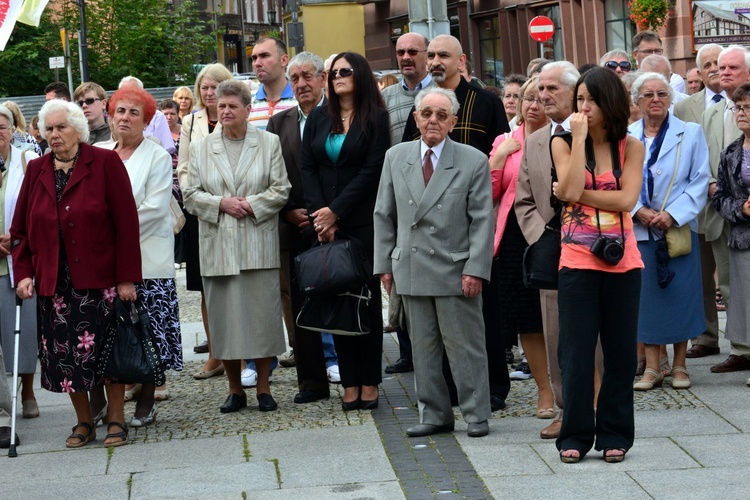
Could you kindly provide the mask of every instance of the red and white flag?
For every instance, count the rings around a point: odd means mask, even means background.
[[[23,3],[23,0],[0,0],[0,51],[4,49],[13,31],[21,7]]]

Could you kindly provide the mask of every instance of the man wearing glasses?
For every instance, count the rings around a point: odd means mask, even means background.
[[[720,154],[727,146],[741,136],[741,132],[736,127],[730,100],[738,87],[750,79],[750,52],[740,45],[730,45],[720,52],[718,58],[718,68],[721,88],[726,92],[726,98],[705,110],[703,115],[702,124],[708,143],[710,172],[708,196],[710,200],[716,190]],[[705,208],[702,227],[705,233],[705,239],[711,244],[718,272],[719,287],[725,303],[730,303],[730,275],[728,249],[728,224],[715,209],[710,201]],[[750,345],[732,341],[730,355],[724,362],[711,367],[712,373],[722,373],[746,370],[750,370]],[[699,353],[714,354],[718,353],[718,333],[715,337],[709,332],[705,332],[694,341],[691,350],[694,358],[696,344],[706,346]]]
[[[636,61],[636,66],[639,70],[643,71],[641,67],[641,63],[643,59],[650,55],[663,55],[664,51],[662,47],[662,40],[656,32],[647,30],[640,32],[632,39],[633,57]],[[667,78],[671,86],[678,92],[685,93],[685,83],[683,78],[679,74],[675,73]]]
[[[459,103],[451,90],[430,87],[416,96],[414,118],[422,138],[393,146],[386,154],[373,217],[375,230],[374,270],[389,293],[395,281],[403,297],[409,332],[414,347],[413,357],[420,423],[406,429],[406,435],[415,437],[451,432],[455,429],[449,389],[443,376],[441,359],[447,355],[458,391],[458,402],[470,437],[480,437],[489,434],[490,396],[481,294],[483,282],[490,279],[494,225],[490,172],[487,156],[473,148],[453,141],[448,136],[458,120]]]
[[[104,113],[106,108],[107,98],[106,91],[98,84],[91,82],[84,82],[75,89],[73,99],[82,109],[88,123],[89,131],[89,135],[88,144],[94,144],[100,142],[111,140],[111,131],[105,117]]]
[[[395,145],[401,142],[405,125],[414,104],[414,98],[419,91],[434,85],[427,69],[427,51],[428,41],[425,36],[415,33],[408,33],[400,36],[396,43],[396,56],[399,68],[402,74],[403,78],[399,85],[392,85],[384,89],[382,94],[389,112],[391,125],[391,144]]]

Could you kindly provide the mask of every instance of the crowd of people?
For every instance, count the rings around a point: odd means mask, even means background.
[[[115,315],[115,299],[144,303],[165,370],[182,370],[183,360],[175,271],[184,262],[188,290],[199,291],[206,342],[195,350],[209,355],[194,379],[227,375],[228,395],[219,411],[231,414],[249,405],[245,388],[254,387],[259,411],[277,410],[270,384],[277,363],[297,367],[296,405],[330,398],[330,381],[343,384],[342,411],[377,409],[384,330],[397,332],[400,359],[385,368],[386,373],[414,372],[420,423],[405,430],[409,437],[454,431],[453,406],[459,406],[471,437],[487,436],[491,412],[505,408],[512,380],[533,378],[537,387],[536,418],[551,420],[539,437],[556,440],[562,463],[577,463],[594,447],[607,462],[621,462],[634,442],[634,391],[655,390],[669,377],[673,389],[689,389],[688,359],[718,354],[718,307],[726,307],[730,356],[710,369],[717,373],[750,369],[750,263],[750,51],[740,46],[703,45],[685,79],[674,73],[657,34],[646,30],[634,36],[631,53],[615,49],[579,69],[567,61],[531,60],[526,75],[506,75],[503,88],[485,87],[473,74],[458,38],[402,34],[394,48],[402,78],[376,77],[364,56],[348,51],[324,59],[307,51],[290,58],[282,41],[263,37],[253,48],[252,60],[260,86],[255,93],[220,64],[207,64],[198,75],[193,90],[184,86],[158,105],[136,77],[126,76],[111,96],[97,83],[85,82],[70,95],[64,83],[46,87],[47,102],[28,127],[15,103],[0,105],[0,253],[0,355],[13,351],[14,295],[24,300],[19,368],[23,417],[40,416],[33,389],[37,360],[41,365],[41,387],[70,395],[77,419],[65,446],[77,449],[95,440],[99,422],[107,423],[105,447],[128,444],[128,428],[155,424],[159,402],[171,398],[167,385],[122,384],[97,372],[97,356]],[[373,266],[367,310],[371,332],[360,336],[330,335],[295,325],[304,300],[292,270],[295,257],[308,248],[343,238],[357,239]],[[532,289],[524,283],[523,264],[528,247],[559,226],[560,251],[557,289]],[[9,445],[9,394],[0,382],[0,447]],[[174,235],[174,203],[186,214],[185,227]],[[389,296],[388,324],[383,325],[381,286]],[[137,401],[131,419],[125,422],[125,401]],[[524,359],[509,372],[517,344]],[[293,354],[279,360],[286,350],[285,329]]]

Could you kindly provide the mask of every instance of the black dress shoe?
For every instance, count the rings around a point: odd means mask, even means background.
[[[11,435],[11,427],[0,427],[0,449],[6,449],[10,447]],[[15,444],[18,445],[20,444],[20,439],[17,433],[15,436]]]
[[[427,436],[439,433],[449,433],[454,431],[454,422],[449,424],[442,425],[424,424],[420,424],[407,428],[406,433],[408,437],[420,437]]]
[[[489,431],[489,426],[487,420],[480,422],[474,422],[468,423],[467,434],[470,437],[482,437],[488,435]]]
[[[694,344],[691,348],[687,350],[686,355],[687,358],[698,358],[705,357],[711,355],[715,355],[720,353],[720,347],[709,347],[704,345],[698,344]]]
[[[229,413],[238,411],[242,408],[247,407],[247,396],[244,392],[240,394],[231,393],[228,397],[225,402],[220,408],[220,413]]]
[[[360,403],[360,408],[364,410],[373,410],[377,408],[378,408],[379,401],[378,397],[373,400],[361,400]]]
[[[499,396],[497,395],[491,395],[490,397],[491,409],[492,412],[498,411],[504,409],[506,406],[505,400]]]
[[[397,373],[414,372],[413,362],[404,358],[399,358],[394,364],[386,366],[384,371],[389,374]]]
[[[299,404],[309,403],[314,402],[320,400],[329,399],[329,394],[312,391],[301,391],[295,395],[294,399],[294,403]]]
[[[277,410],[278,406],[271,394],[267,393],[262,393],[257,395],[257,399],[259,404],[259,410],[264,412],[269,411],[273,411]]]
[[[358,410],[360,407],[360,401],[361,400],[357,399],[355,400],[350,402],[346,402],[342,401],[342,410],[346,412]]]
[[[209,351],[208,344],[208,340],[204,341],[200,344],[196,345],[193,349],[194,353],[202,354],[210,352]]]

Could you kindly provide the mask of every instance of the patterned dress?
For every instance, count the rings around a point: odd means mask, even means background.
[[[151,327],[155,337],[161,356],[162,366],[164,370],[170,369],[180,371],[183,367],[183,361],[180,322],[179,321],[179,311],[175,280],[171,279],[145,279],[142,284],[136,284],[137,296],[142,300],[149,314]]]
[[[104,289],[74,289],[63,242],[61,228],[57,228],[60,235],[60,249],[58,277],[54,296],[38,296],[38,302],[41,373],[41,384],[44,389],[54,392],[71,392],[88,391],[103,382],[96,372],[97,355],[111,322],[115,320],[114,309],[116,294],[115,287]],[[61,170],[55,170],[55,184],[58,203],[73,171],[73,167],[66,173]]]

